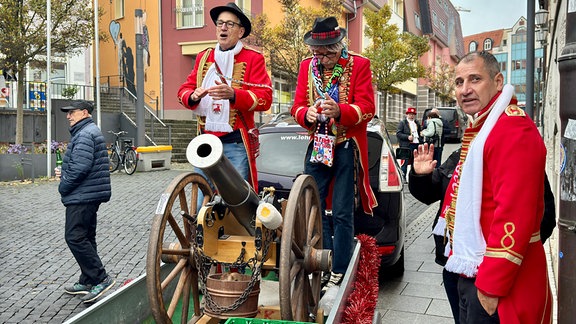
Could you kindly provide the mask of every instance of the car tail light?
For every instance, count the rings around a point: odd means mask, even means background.
[[[402,189],[402,185],[399,171],[396,164],[394,160],[387,150],[383,153],[381,158],[380,169],[380,179],[379,188],[381,192],[394,191],[399,191]]]
[[[378,248],[377,248],[380,255],[389,255],[393,254],[396,248],[394,247],[396,246],[378,246]]]
[[[460,120],[456,119],[454,124],[455,128],[459,128],[459,121]]]

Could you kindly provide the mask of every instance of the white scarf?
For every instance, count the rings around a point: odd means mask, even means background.
[[[412,143],[419,143],[419,138],[418,129],[415,120],[407,119],[410,130],[413,137]]]
[[[486,250],[486,243],[483,236],[480,221],[482,198],[483,170],[483,154],[485,141],[499,118],[509,104],[512,97],[514,88],[509,84],[504,86],[501,94],[495,103],[481,129],[470,145],[468,154],[463,164],[456,203],[456,213],[454,223],[452,254],[445,265],[446,270],[464,275],[468,277],[475,277]]]
[[[206,122],[205,129],[209,131],[228,132],[234,131],[229,124],[230,100],[213,100],[211,96],[207,95],[201,99],[197,109],[195,111],[197,115],[206,116]],[[242,42],[238,41],[236,45],[233,49],[225,51],[221,51],[220,46],[216,46],[214,57],[216,63],[210,66],[202,82],[202,87],[207,89],[217,84],[215,80],[222,81],[221,77],[217,75],[216,64],[217,64],[221,72],[226,78],[226,83],[231,86],[231,82],[234,65],[234,56],[242,50],[243,46]]]

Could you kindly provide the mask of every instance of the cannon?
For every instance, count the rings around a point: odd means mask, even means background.
[[[195,323],[209,318],[254,317],[255,313],[249,304],[254,303],[254,295],[258,296],[260,279],[263,273],[278,272],[279,309],[282,319],[304,322],[315,322],[319,312],[320,288],[322,271],[331,271],[331,251],[322,249],[322,220],[318,189],[313,178],[307,175],[297,177],[287,200],[276,201],[273,188],[266,188],[259,196],[238,173],[223,154],[223,145],[217,137],[205,134],[195,137],[188,146],[187,159],[211,180],[216,189],[212,189],[206,178],[195,172],[183,173],[172,181],[160,198],[152,222],[146,260],[146,285],[153,316],[157,323]],[[225,274],[246,272],[241,280],[246,282],[245,287],[229,289],[232,285],[222,281]],[[264,226],[269,215],[279,217],[272,206],[278,206],[282,221],[278,228]],[[168,274],[162,267],[169,263],[172,267]],[[181,308],[180,319],[175,316],[176,308]],[[228,290],[234,290],[232,299]]]

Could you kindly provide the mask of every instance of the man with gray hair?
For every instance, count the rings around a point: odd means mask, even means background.
[[[359,199],[365,213],[370,215],[377,204],[368,179],[367,124],[374,116],[375,108],[370,61],[366,58],[348,51],[346,44],[346,29],[339,27],[336,17],[328,17],[315,19],[312,30],[305,34],[304,40],[313,56],[303,60],[300,65],[294,102],[291,113],[299,124],[309,131],[310,141],[305,160],[305,173],[313,176],[318,186],[322,208],[323,236],[323,248],[333,249],[333,267],[329,278],[323,288],[324,292],[331,287],[340,284],[352,256],[354,232],[354,214],[356,203]],[[327,217],[325,211],[331,205],[332,217]]]

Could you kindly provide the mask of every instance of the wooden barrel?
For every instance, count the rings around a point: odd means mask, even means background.
[[[236,273],[226,273],[222,274],[212,274],[207,277],[206,288],[215,304],[221,307],[227,307],[235,303],[238,299],[248,288],[252,276]],[[208,316],[224,319],[232,317],[239,317],[252,318],[256,316],[258,312],[258,300],[260,289],[259,285],[261,281],[257,280],[254,284],[253,288],[244,302],[236,309],[220,313],[217,309],[212,309],[210,304],[206,303],[205,312]]]

